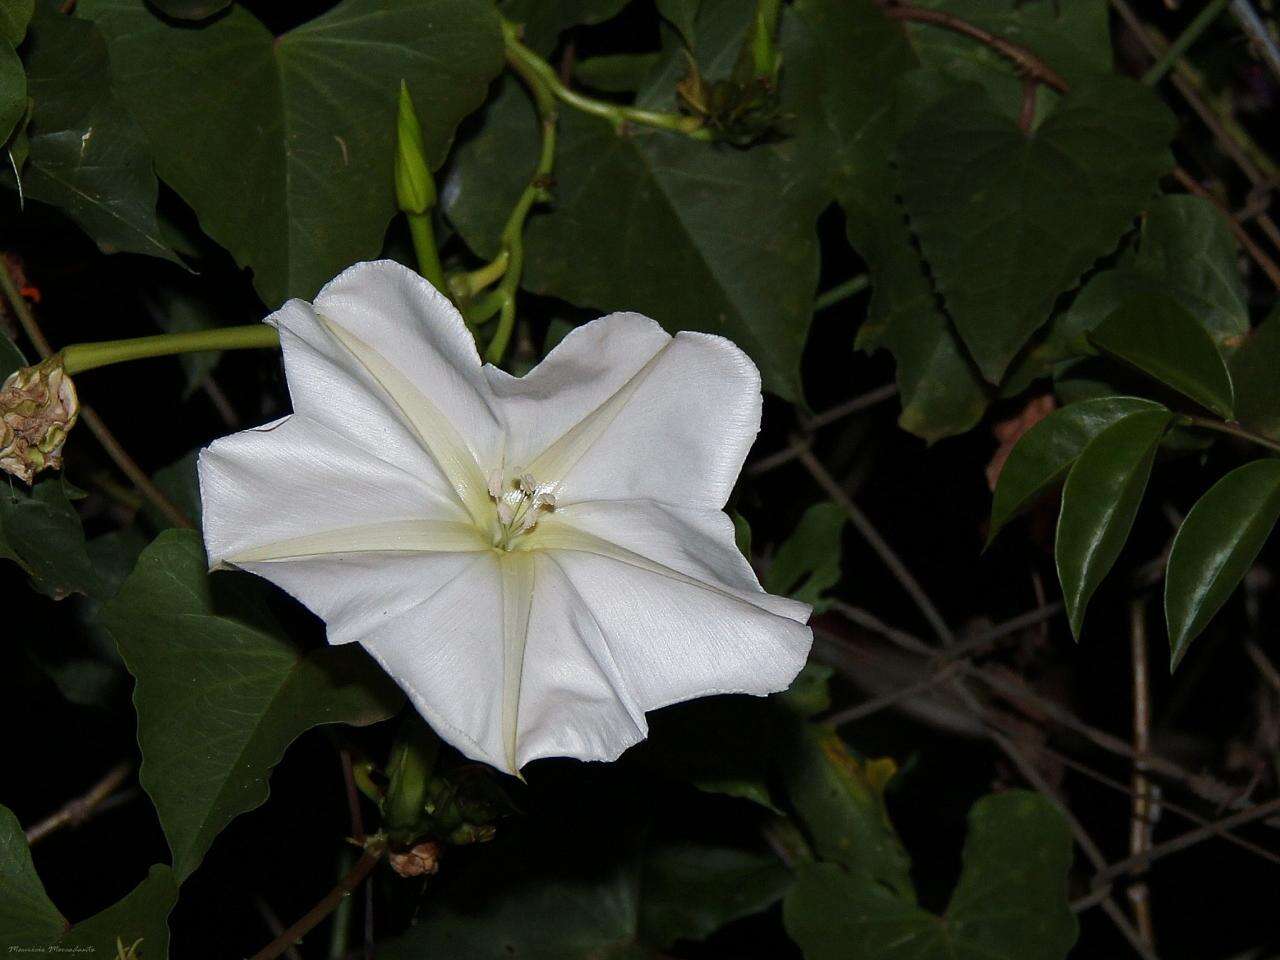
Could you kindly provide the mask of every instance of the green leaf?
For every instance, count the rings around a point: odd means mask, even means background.
[[[796,735],[782,758],[786,791],[820,859],[838,864],[849,872],[870,878],[875,884],[910,902],[915,902],[909,860],[888,817],[883,795],[884,787],[897,769],[890,760],[862,762],[854,757],[837,734],[813,724],[796,724]]]
[[[1173,299],[1160,295],[1133,296],[1089,335],[1091,342],[1102,350],[1124,361],[1225,418],[1233,417],[1234,389],[1226,364],[1209,334]]]
[[[158,185],[144,135],[114,94],[113,74],[103,39],[93,24],[59,13],[55,4],[40,4],[24,48],[32,110],[27,132],[29,155],[21,176],[24,196],[61,208],[107,253],[128,251],[177,261],[164,240],[156,216]]]
[[[229,7],[234,0],[149,0],[159,11],[169,17],[181,20],[200,20],[205,19]]]
[[[33,864],[23,829],[16,817],[8,808],[0,806],[0,942],[12,949],[41,947],[57,939],[69,925],[48,897]]]
[[[1158,178],[1172,166],[1167,146],[1173,132],[1172,115],[1149,90],[1129,80],[1115,78],[1076,86],[1030,136],[987,100],[967,94],[942,101],[918,120],[897,146],[905,205],[948,310],[984,376],[996,383],[1030,336],[1047,320],[1054,303],[1100,257],[1108,253],[1154,191]]]
[[[656,4],[659,14],[676,28],[687,46],[692,48],[696,46],[697,33],[696,22],[701,0],[656,0]]]
[[[1037,500],[1062,479],[1089,442],[1105,429],[1131,413],[1164,409],[1158,403],[1134,397],[1105,397],[1071,404],[1053,412],[1026,432],[1014,447],[1001,471],[994,495],[987,545],[991,543],[1010,520]]]
[[[714,146],[674,134],[635,127],[617,132],[609,123],[571,110],[561,112],[553,205],[548,211],[534,214],[526,229],[523,285],[532,292],[560,297],[580,306],[605,311],[631,308],[652,317],[669,330],[700,330],[727,336],[740,345],[760,367],[766,388],[789,400],[799,400],[798,363],[807,334],[817,280],[816,207],[798,197],[801,187],[790,180],[796,173],[774,152]],[[537,127],[532,107],[517,83],[503,83],[474,138],[460,145],[442,197],[448,217],[474,251],[487,258],[496,254],[502,225],[524,186],[537,154]]]
[[[1189,511],[1174,540],[1166,569],[1164,602],[1170,642],[1171,668],[1176,668],[1189,647],[1244,578],[1280,518],[1280,459],[1264,459],[1239,467],[1214,484]]]
[[[28,364],[20,349],[7,335],[0,333],[0,384],[12,373]]]
[[[84,0],[77,10],[97,23],[109,42],[118,88],[152,143],[159,173],[195,210],[205,231],[254,273],[256,290],[271,307],[290,296],[311,297],[322,284],[352,262],[377,256],[395,207],[392,174],[397,96],[401,79],[406,80],[420,114],[429,161],[440,164],[458,121],[478,106],[502,62],[500,26],[493,8],[480,0],[348,0],[278,38],[240,4],[198,28],[171,25],[136,0]]]
[[[316,725],[329,723],[370,724],[386,718],[398,709],[401,699],[392,681],[355,645],[324,648],[305,654],[272,632],[218,611],[214,589],[229,584],[211,582],[199,537],[189,530],[163,531],[142,555],[116,597],[104,607],[103,620],[136,682],[134,696],[142,755],[140,782],[155,803],[174,858],[174,869],[180,882],[192,873],[219,832],[236,816],[258,806],[268,797],[268,775],[293,739]],[[211,581],[223,581],[235,575],[220,574]]]
[[[27,84],[25,71],[22,63],[13,48],[8,42],[0,41],[0,141],[6,141],[27,111]]]
[[[658,62],[659,55],[655,53],[598,55],[578,62],[574,65],[574,77],[578,83],[601,91],[617,93],[632,93],[640,87]]]
[[[859,873],[847,873],[834,864],[818,863],[803,867],[783,906],[786,929],[810,960],[1062,960],[1074,944],[1079,928],[1067,901],[1066,877],[1071,861],[1071,836],[1065,820],[1049,800],[1025,790],[983,797],[971,810],[960,879],[944,917],[937,917]]]
[[[1231,358],[1230,369],[1236,392],[1235,413],[1240,422],[1247,427],[1273,439],[1280,439],[1280,405],[1276,399],[1280,394],[1280,308],[1276,308],[1247,338]]]
[[[614,17],[625,7],[628,0],[509,0],[501,5],[502,13],[506,18],[522,26],[524,43],[543,55],[550,54],[556,45],[560,33],[571,27],[598,24]]]
[[[1164,409],[1131,413],[1102,430],[1084,448],[1067,475],[1057,528],[1055,547],[1056,564],[1073,635],[1078,639],[1089,600],[1120,554],[1131,528],[1147,484],[1159,442],[1172,422],[1173,415]]]
[[[122,900],[72,928],[57,944],[59,952],[84,953],[105,957],[119,957],[118,944],[127,951],[136,944],[136,956],[141,960],[164,960],[168,955],[169,932],[168,917],[178,898],[178,880],[168,866],[154,864],[143,882]]]
[[[21,43],[26,34],[27,28],[34,11],[34,0],[0,0],[0,38],[15,48]]]
[[[825,593],[839,581],[841,573],[842,534],[848,516],[832,502],[821,502],[808,508],[794,531],[780,546],[763,580],[764,587],[770,593],[789,596],[813,606],[816,613],[825,610],[829,604],[824,598]]]
[[[104,595],[104,586],[86,550],[85,537],[79,516],[68,498],[66,486],[60,477],[37,482],[29,495],[10,484],[7,490],[0,488],[0,557],[14,561],[30,576],[33,588],[54,599],[61,599],[75,592],[97,598]]]

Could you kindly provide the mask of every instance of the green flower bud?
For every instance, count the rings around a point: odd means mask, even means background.
[[[426,161],[425,146],[419,121],[406,84],[402,80],[398,102],[397,147],[395,162],[395,179],[397,202],[402,211],[412,214],[423,214],[435,205],[437,197],[435,185]]]
[[[28,483],[32,482],[36,473],[45,469],[55,469],[61,466],[61,451],[67,435],[78,419],[79,405],[74,384],[63,368],[62,356],[58,354],[34,366],[19,369],[9,376],[0,389],[0,469]]]

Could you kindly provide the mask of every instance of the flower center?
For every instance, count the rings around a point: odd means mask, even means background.
[[[519,539],[535,528],[542,511],[554,511],[556,504],[553,483],[539,483],[528,473],[505,480],[500,471],[496,470],[488,478],[488,493],[496,508],[497,522],[494,529],[493,544],[496,549],[511,551]]]

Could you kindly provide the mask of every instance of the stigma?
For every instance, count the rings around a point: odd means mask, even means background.
[[[520,539],[535,528],[542,513],[553,511],[556,506],[555,485],[551,483],[539,483],[528,472],[507,480],[500,470],[494,470],[488,478],[488,493],[495,506],[496,520],[493,536],[493,545],[496,550],[511,551]]]

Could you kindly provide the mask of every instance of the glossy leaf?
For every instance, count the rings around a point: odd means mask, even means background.
[[[135,0],[85,0],[77,10],[97,23],[109,41],[117,87],[151,141],[160,175],[195,209],[203,229],[254,274],[255,287],[271,307],[291,296],[312,297],[321,284],[354,261],[376,257],[395,209],[392,177],[397,91],[405,79],[420,113],[429,161],[440,164],[459,120],[478,106],[501,64],[500,26],[492,8],[480,0],[349,0],[278,38],[241,5],[197,28],[173,25]],[[217,109],[191,110],[192,103],[216,105]]]
[[[987,544],[991,543],[1008,522],[1059,483],[1088,443],[1102,431],[1122,418],[1136,412],[1164,409],[1159,404],[1134,397],[1106,397],[1071,404],[1053,412],[1031,428],[1014,447],[1002,468],[994,494]]]
[[[1066,876],[1072,857],[1071,835],[1064,818],[1047,798],[1025,791],[1012,791],[982,798],[971,810],[960,878],[944,916],[936,917],[863,874],[845,872],[833,863],[814,863],[803,868],[784,903],[786,929],[808,960],[1023,960],[1062,960],[1074,944],[1079,928],[1067,901]]]
[[[1117,78],[1075,86],[1030,137],[987,100],[967,94],[946,100],[925,113],[897,145],[904,199],[914,229],[949,312],[986,379],[997,383],[1028,338],[1046,322],[1057,297],[1076,283],[1083,272],[1114,247],[1171,165],[1167,146],[1173,132],[1172,116],[1150,91],[1130,81]]]
[[[553,205],[532,217],[526,228],[524,286],[535,293],[556,296],[602,312],[623,309],[642,311],[670,330],[700,330],[727,336],[739,344],[759,366],[767,388],[787,399],[799,399],[798,362],[808,332],[817,277],[816,207],[797,199],[796,173],[771,152],[715,147],[674,134],[637,128],[617,132],[609,123],[571,110],[561,113]],[[469,245],[483,257],[495,256],[502,224],[526,182],[537,153],[537,128],[532,106],[517,84],[507,80],[500,87],[475,138],[459,146],[453,171],[441,195],[447,214]],[[527,157],[530,167],[510,163],[512,157]],[[619,211],[618,216],[601,216],[603,210]]]
[[[826,608],[825,593],[838,582],[841,574],[842,533],[847,520],[845,513],[833,503],[823,502],[814,505],[805,512],[795,530],[779,547],[762,581],[767,592],[792,597],[814,606],[818,612]]]
[[[32,110],[26,134],[30,153],[21,173],[24,196],[61,208],[107,253],[132,252],[176,260],[163,237],[156,215],[158,185],[145,136],[115,94],[116,80],[103,38],[93,24],[59,13],[54,4],[41,4],[34,19],[24,48]]]
[[[1264,459],[1239,467],[1214,484],[1189,511],[1174,539],[1166,571],[1164,604],[1169,633],[1172,667],[1176,667],[1192,643],[1243,580],[1280,518],[1280,459]]]
[[[1055,540],[1056,564],[1073,635],[1078,639],[1089,600],[1120,554],[1129,533],[1147,485],[1158,444],[1174,418],[1170,412],[1160,409],[1131,413],[1102,430],[1084,448],[1067,475]]]
[[[268,796],[268,775],[292,740],[315,725],[330,723],[368,724],[387,718],[399,708],[400,696],[393,683],[355,646],[324,648],[306,655],[273,632],[220,611],[215,598],[230,574],[206,575],[206,559],[198,536],[188,530],[166,530],[147,548],[115,598],[104,607],[103,620],[136,682],[134,697],[142,752],[141,783],[155,804],[171,850],[178,880],[185,879],[197,866],[215,837],[235,816],[259,806]]]
[[[118,957],[120,945],[127,951],[133,946],[138,960],[162,960],[167,957],[169,940],[168,917],[178,898],[178,881],[172,869],[164,865],[151,866],[147,878],[121,901],[73,927],[57,944],[58,952],[89,954],[101,957]]]
[[[87,552],[83,527],[61,478],[55,477],[37,482],[28,495],[16,485],[0,484],[0,557],[16,562],[30,577],[33,588],[55,599],[61,599],[75,592],[97,598],[104,595],[104,586]]]
[[[22,948],[37,948],[48,944],[62,934],[68,924],[48,897],[34,867],[23,830],[15,815],[6,807],[0,806],[0,942],[14,952]]]
[[[1242,424],[1273,439],[1280,439],[1280,336],[1280,308],[1276,308],[1264,322],[1254,329],[1231,358],[1230,369],[1236,392],[1235,414]]]
[[[1235,400],[1233,384],[1225,362],[1210,336],[1198,322],[1171,298],[1160,295],[1143,295],[1130,298],[1089,335],[1092,343],[1105,352],[1124,361],[1225,418],[1232,418]]]

